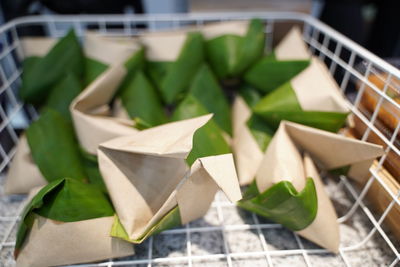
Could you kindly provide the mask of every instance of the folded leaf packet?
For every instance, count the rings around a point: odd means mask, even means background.
[[[274,50],[272,54],[266,56],[252,65],[250,69],[244,74],[244,80],[250,85],[265,93],[269,93],[294,77],[306,68],[307,68],[310,62],[309,61],[311,57],[303,40],[302,39],[299,28],[293,27],[290,31]]]
[[[132,56],[132,52],[140,49],[136,42],[131,39],[122,40],[117,42],[112,38],[89,33],[85,38],[84,48],[86,56],[84,65],[85,67],[83,80],[72,73],[68,71],[68,65],[64,68],[63,72],[67,74],[52,86],[43,103],[42,112],[49,108],[61,114],[66,120],[71,121],[71,115],[69,108],[72,101],[82,92],[83,86],[96,78],[109,67],[108,65],[118,64],[123,61],[127,61],[132,65],[130,58]],[[28,193],[33,187],[46,184],[46,180],[38,169],[33,161],[25,135],[22,135],[19,141],[16,152],[9,170],[5,186],[5,192],[8,194],[13,194]],[[18,52],[22,58],[25,57],[24,68],[24,72],[30,73],[36,67],[36,63],[40,62],[53,53],[52,50],[58,49],[59,45],[66,46],[63,43],[67,42],[67,44],[76,42],[76,37],[71,38],[72,31],[67,36],[57,41],[57,39],[35,37],[25,38],[21,42],[22,50]],[[59,144],[58,137],[62,137],[64,134],[53,136],[52,140]],[[39,131],[44,131],[44,137],[48,134],[44,128]],[[50,123],[44,123],[50,127],[54,120]],[[109,53],[104,53],[105,48]],[[57,159],[59,157],[54,157],[53,160]],[[93,160],[89,164],[93,164]]]
[[[215,72],[219,79],[223,79],[240,75],[262,56],[265,48],[265,32],[264,34],[265,27],[263,23],[260,19],[252,19],[248,25],[248,28],[246,32],[241,34],[232,34],[226,33],[207,41],[206,46],[207,57],[214,72]]]
[[[112,231],[112,236],[118,237],[134,243],[139,243],[149,236],[162,230],[192,221],[204,215],[208,209],[219,187],[221,188],[232,202],[238,201],[241,196],[232,156],[228,154],[197,158],[188,168],[187,158],[192,149],[195,133],[210,120],[211,114],[200,117],[171,123],[141,131],[134,135],[117,138],[101,144],[98,151],[100,169],[118,216],[115,220]]]
[[[374,159],[384,154],[381,146],[346,137],[336,134],[283,120],[271,141],[263,157],[261,165],[257,172],[254,184],[250,186],[239,206],[271,219],[297,232],[302,236],[333,252],[337,253],[339,244],[339,231],[336,214],[332,204],[323,188],[323,184],[314,165],[314,161],[322,168],[329,170],[350,166],[348,176],[358,180],[363,180],[367,178],[370,166]]]
[[[281,120],[287,120],[299,123],[333,132],[337,132],[344,124],[348,114],[349,110],[344,99],[341,95],[336,83],[330,75],[325,65],[316,58],[313,58],[310,66],[290,81],[281,86],[261,99],[253,108],[254,113],[262,117],[272,128],[277,129]]]
[[[109,232],[113,222],[114,209],[105,195],[98,189],[75,179],[63,178],[51,182],[39,191],[25,208],[22,214],[20,224],[18,228],[15,252],[17,266],[52,266],[97,261],[115,257],[120,257],[134,254],[133,245],[109,236]]]
[[[241,185],[250,184],[253,180],[266,148],[274,132],[278,127],[281,120],[287,120],[305,124],[314,127],[337,132],[344,124],[349,111],[344,99],[339,92],[339,88],[324,65],[317,58],[312,58],[308,67],[301,72],[290,81],[275,89],[271,93],[264,95],[253,86],[245,85],[236,97],[232,107],[233,129],[233,136],[232,147],[234,152],[238,175]],[[305,45],[297,28],[293,28],[289,33],[278,45],[275,50],[275,57],[287,60],[291,58],[296,59],[306,59],[310,57]]]

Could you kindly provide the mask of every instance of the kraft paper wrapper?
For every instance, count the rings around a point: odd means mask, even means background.
[[[146,55],[149,60],[154,61],[175,61],[179,55],[181,48],[185,42],[187,33],[193,31],[201,32],[206,40],[211,39],[224,34],[233,34],[243,36],[247,33],[248,21],[234,21],[232,22],[214,23],[199,27],[189,27],[177,30],[145,33],[139,37],[140,42],[146,47]]]
[[[29,192],[33,188],[38,186],[42,186],[47,184],[47,182],[36,165],[33,160],[27,140],[26,135],[22,134],[17,145],[15,154],[11,162],[10,166],[5,183],[4,188],[4,194],[24,194]]]
[[[233,134],[232,145],[232,150],[234,154],[240,185],[248,185],[253,181],[259,166],[263,158],[263,153],[247,125],[247,121],[251,116],[251,110],[241,96],[236,96],[235,100],[232,107]]]
[[[27,266],[31,267],[35,266],[39,267],[46,266],[62,265],[98,261],[106,259],[134,255],[134,249],[132,245],[119,239],[110,237],[109,234],[113,221],[114,217],[105,217],[75,222],[64,223],[55,221],[36,215],[33,225],[17,258],[16,262],[18,267],[22,267]]]
[[[185,160],[192,148],[192,141],[194,132],[210,120],[211,114],[196,118],[175,122],[148,129],[131,136],[120,137],[100,145],[98,152],[100,170],[119,218],[130,238],[135,240],[143,236],[156,223],[172,209],[178,205],[180,210],[181,220],[183,224],[201,217],[206,213],[218,189],[221,188],[232,202],[242,199],[232,156],[229,154],[200,158],[189,168]]]
[[[368,171],[369,166],[375,158],[383,154],[383,150],[381,146],[349,138],[336,134],[295,123],[283,121],[275,134],[268,147],[256,176],[256,181],[259,191],[263,192],[275,184],[285,180],[290,181],[299,192],[304,188],[306,179],[309,176],[314,179],[318,200],[318,210],[316,218],[308,227],[298,232],[302,236],[333,252],[338,252],[339,238],[339,233],[338,226],[336,221],[337,217],[330,201],[324,190],[322,182],[314,165],[313,160],[324,169],[333,169],[354,164],[358,165],[363,162]],[[301,156],[301,152],[305,152],[305,156]],[[362,178],[357,175],[356,178]]]
[[[140,48],[138,42],[133,38],[127,38],[121,39],[102,36],[96,33],[87,33],[85,36],[84,44],[83,46],[85,55],[88,57],[109,65],[114,64],[122,64],[132,56],[132,54]]]
[[[293,27],[275,48],[274,50],[276,58],[279,60],[300,60],[309,59],[311,56],[304,41],[303,40],[300,28],[297,26]]]
[[[71,104],[70,108],[77,136],[81,145],[88,153],[95,154],[99,144],[117,137],[136,133],[138,130],[133,128],[134,124],[132,120],[112,117],[112,112],[108,105],[126,74],[126,69],[121,65],[114,65],[110,67],[85,89]]]
[[[55,38],[43,37],[25,37],[20,40],[19,44],[20,44],[17,49],[17,51],[19,58],[23,59],[32,56],[40,56],[38,57],[45,55],[52,47],[57,41],[57,39]]]

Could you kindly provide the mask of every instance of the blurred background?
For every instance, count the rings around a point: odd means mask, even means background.
[[[391,58],[392,64],[395,57],[400,57],[400,27],[398,27],[398,0],[288,0],[182,0],[71,0],[67,1],[53,0],[0,0],[1,9],[0,24],[21,16],[43,14],[111,14],[122,13],[126,14],[196,12],[236,12],[255,11],[259,12],[266,11],[293,11],[311,14],[379,56],[387,59]]]

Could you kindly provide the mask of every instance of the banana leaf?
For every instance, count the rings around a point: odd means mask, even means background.
[[[232,75],[238,75],[245,71],[259,59],[263,54],[265,46],[265,27],[263,23],[260,19],[251,19],[248,30],[241,43],[241,47],[239,53],[238,60],[238,64],[234,67]]]
[[[291,182],[287,181],[282,181],[272,186],[264,192],[260,194],[255,182],[252,183],[245,192],[243,200],[238,202],[238,206],[242,208],[274,221],[294,231],[302,230],[312,223],[316,216],[318,207],[317,195],[313,179],[311,178],[307,178],[305,187],[301,192],[297,192]]]
[[[348,113],[338,112],[310,111],[306,111],[302,110],[294,91],[289,82],[283,85],[269,94],[268,94],[257,103],[253,108],[254,113],[258,115],[264,119],[272,129],[276,130],[279,126],[281,120],[286,120],[333,132],[337,132],[344,124],[347,117]]]
[[[219,79],[224,79],[232,75],[235,68],[238,64],[239,57],[242,39],[242,37],[237,35],[227,34],[228,35],[223,35],[207,41],[206,44],[206,48],[207,58],[214,72]]]
[[[192,32],[187,34],[186,40],[176,61],[173,62],[168,68],[168,70],[162,82],[160,90],[164,100],[168,104],[172,104],[183,98],[182,95],[188,89],[191,82],[204,60],[204,41],[202,35],[199,33]]]
[[[189,91],[210,113],[215,113],[213,118],[220,128],[230,135],[232,134],[232,126],[230,112],[230,108],[223,91],[210,69],[207,65],[203,65],[195,76]]]
[[[47,108],[41,115],[38,120],[32,123],[26,132],[28,142],[33,159],[46,180],[50,182],[63,177],[68,177],[81,180],[86,180],[86,176],[81,157],[78,145],[71,122],[69,122],[58,112]]]
[[[257,19],[253,19],[250,23],[247,32],[245,36],[241,36],[230,34],[222,35],[207,41],[206,44],[206,48],[207,58],[213,70],[219,79],[223,79],[239,75],[247,69],[262,56],[265,45],[265,41],[264,26],[261,20]]]
[[[285,61],[273,60],[271,56],[267,56],[255,64],[246,72],[244,76],[244,80],[249,84],[264,92],[264,93],[268,93],[272,91],[291,79],[303,70],[310,64],[310,60],[289,60]]]
[[[127,234],[125,229],[119,219],[117,215],[115,215],[114,222],[111,231],[111,236],[114,237],[120,238],[126,241],[137,244],[141,243],[151,235],[155,235],[165,230],[173,228],[178,226],[182,224],[178,205],[170,211],[159,221],[155,225],[151,227],[149,231],[147,232],[141,237],[135,240],[129,238],[128,234]]]
[[[81,148],[80,150],[82,157],[84,169],[87,176],[90,184],[97,187],[102,191],[107,194],[107,190],[103,179],[100,172],[98,162],[97,156],[88,153]]]
[[[124,64],[127,70],[127,77],[128,79],[133,76],[132,75],[136,73],[137,70],[142,69],[144,68],[145,64],[145,48],[142,47],[142,48],[132,54],[132,55]]]
[[[145,70],[146,74],[154,85],[159,89],[162,85],[162,82],[169,69],[172,64],[172,62],[166,61],[147,61],[146,63]]]
[[[85,57],[85,72],[84,79],[83,83],[85,88],[87,86],[92,82],[102,73],[108,68],[108,65],[105,64],[101,62],[91,58]]]
[[[247,84],[242,84],[238,89],[238,93],[244,100],[249,107],[252,107],[256,105],[261,99],[263,95],[258,90],[251,86]]]
[[[50,183],[40,190],[25,208],[21,216],[21,222],[18,228],[15,250],[16,255],[20,250],[29,231],[33,224],[35,214],[57,221],[64,222],[72,222],[110,216],[114,215],[114,210],[106,195],[95,187],[77,180],[69,178],[61,178]]]
[[[73,73],[79,78],[83,77],[85,66],[84,57],[78,40],[73,30],[70,30],[67,35],[59,40],[55,46],[51,49],[47,55],[37,61],[29,71],[22,75],[22,85],[19,92],[21,99],[29,103],[40,104],[44,101],[51,90],[54,84],[58,82],[67,73]]]
[[[129,82],[125,82],[120,90],[120,96],[122,103],[130,117],[133,119],[138,118],[147,125],[151,127],[162,124],[167,122],[167,118],[164,110],[163,105],[156,90],[149,81],[143,72],[139,70],[137,71]]]
[[[269,144],[274,134],[274,130],[270,128],[263,119],[258,116],[254,114],[249,118],[247,122],[247,126],[252,134],[255,140],[262,151],[265,151]]]
[[[49,94],[44,105],[45,108],[50,108],[59,112],[66,120],[71,121],[71,115],[69,109],[70,104],[81,91],[83,89],[79,81],[73,73],[69,73],[57,84],[54,87]]]
[[[191,151],[186,160],[189,165],[192,165],[194,161],[198,158],[215,155],[230,153],[230,149],[222,134],[221,129],[217,125],[214,120],[211,120],[201,128],[194,133],[193,142],[193,147]],[[178,106],[174,112],[172,116],[172,120],[175,121],[192,118],[199,116],[204,115],[209,113],[205,107],[193,96],[189,94]]]

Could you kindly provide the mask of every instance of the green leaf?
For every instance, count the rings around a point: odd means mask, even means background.
[[[220,80],[229,77],[233,72],[233,71],[238,64],[239,56],[241,45],[243,38],[240,36],[230,34],[226,34],[212,39],[206,42],[206,46],[207,58],[214,72]]]
[[[125,83],[121,89],[120,87],[120,96],[123,105],[131,118],[138,118],[142,121],[146,122],[150,126],[154,126],[162,124],[167,122],[167,117],[166,117],[162,103],[156,90],[148,80],[142,71],[137,71],[130,81]]]
[[[264,54],[265,40],[264,25],[260,19],[252,19],[249,25],[246,35],[242,37],[237,35],[228,34],[216,37],[206,42],[206,47],[207,57],[214,72],[215,72],[219,79],[224,79],[230,77],[238,76],[247,69]]]
[[[246,72],[244,76],[244,80],[251,85],[264,92],[269,93],[283,84],[289,81],[308,66],[310,62],[309,60],[290,60],[284,61],[272,60],[271,57],[266,57],[255,64]]]
[[[73,31],[71,29],[66,36],[59,40],[55,46],[50,50],[48,54],[36,62],[33,68],[22,76],[22,86],[19,92],[21,99],[28,103],[39,104],[43,102],[55,83],[56,83],[67,73],[72,73],[81,78],[83,74],[85,66],[84,57],[78,40]]]
[[[16,244],[16,255],[22,246],[28,232],[32,226],[34,221],[34,215],[37,214],[48,219],[64,222],[72,222],[110,216],[114,215],[114,210],[110,202],[104,194],[95,187],[74,179],[67,178],[63,178],[54,181],[42,188],[25,208],[21,217],[21,222],[18,228]]]
[[[261,93],[253,87],[247,84],[243,84],[239,87],[238,92],[238,94],[242,97],[248,106],[251,107],[255,106],[260,100],[262,97]]]
[[[69,109],[71,102],[78,96],[82,89],[82,87],[79,81],[73,73],[69,73],[57,84],[54,87],[51,91],[48,96],[45,104],[45,108],[50,108],[55,110],[59,112],[63,117],[69,121],[71,121],[71,115]]]
[[[162,87],[162,82],[169,69],[172,64],[172,62],[164,61],[147,61],[146,64],[145,72],[152,82],[158,89]]]
[[[253,114],[247,122],[247,126],[252,134],[257,143],[262,151],[265,151],[269,144],[274,134],[274,130],[270,128],[263,119],[258,116],[254,114]]]
[[[278,128],[281,121],[286,120],[302,124],[324,130],[333,132],[337,132],[344,124],[347,117],[348,113],[336,112],[312,111],[303,111],[298,101],[294,91],[289,82],[288,82],[264,97],[253,107],[253,112],[263,118],[268,124],[268,125],[274,129]]]
[[[135,240],[134,239],[130,239],[125,229],[121,223],[117,215],[115,215],[113,225],[111,231],[111,236],[119,238],[132,243],[139,244],[146,240],[149,236],[157,234],[165,230],[173,228],[178,226],[182,224],[178,205],[163,217],[155,225],[151,227],[149,231],[139,238]]]
[[[81,148],[80,150],[82,157],[84,169],[90,183],[91,184],[97,187],[102,191],[107,194],[107,190],[103,179],[99,169],[98,160],[97,156],[88,153]]]
[[[137,72],[136,71],[143,69],[145,65],[145,48],[142,47],[142,48],[137,51],[135,51],[129,59],[124,64],[127,70],[127,75],[128,79],[133,75]]]
[[[238,75],[246,70],[263,55],[264,50],[265,46],[265,39],[266,37],[264,32],[265,28],[263,22],[259,19],[251,19],[248,30],[241,43],[237,64],[233,67],[232,75]]]
[[[198,158],[215,155],[230,153],[230,149],[229,146],[222,135],[222,131],[217,125],[214,120],[211,120],[202,127],[195,132],[193,139],[193,147],[191,151],[186,160],[189,165],[192,165],[194,161]],[[172,120],[174,121],[192,118],[210,113],[199,103],[199,101],[191,95],[188,95],[179,105],[172,116]]]
[[[183,97],[181,95],[186,90],[187,90],[194,76],[204,60],[204,41],[201,33],[188,33],[186,40],[176,61],[171,64],[162,82],[161,91],[164,101],[168,104],[174,103]]]
[[[81,180],[86,180],[86,175],[82,164],[82,160],[77,141],[75,138],[74,131],[71,123],[67,121],[56,111],[47,108],[41,115],[38,120],[32,123],[26,132],[28,142],[33,159],[37,165],[46,180],[49,182],[59,178],[68,177]]]
[[[85,87],[89,85],[91,83],[99,76],[108,68],[108,65],[94,59],[93,59],[86,57],[85,60],[85,68],[84,85]]]
[[[247,189],[244,195],[244,199],[238,202],[238,206],[274,221],[294,231],[302,230],[312,223],[316,216],[318,207],[317,195],[313,179],[311,178],[307,178],[305,187],[301,192],[297,192],[291,182],[287,181],[282,181],[272,186],[263,193],[259,193],[255,182]]]
[[[199,102],[202,105],[211,113],[214,113],[214,119],[218,126],[227,133],[231,135],[232,133],[232,126],[231,121],[230,108],[223,91],[210,69],[207,65],[203,65],[199,70],[195,76],[189,91]]]
[[[22,76],[27,75],[28,75],[28,73],[32,71],[36,63],[38,63],[41,59],[41,57],[37,56],[31,56],[24,59],[22,64],[23,68],[23,71]]]

